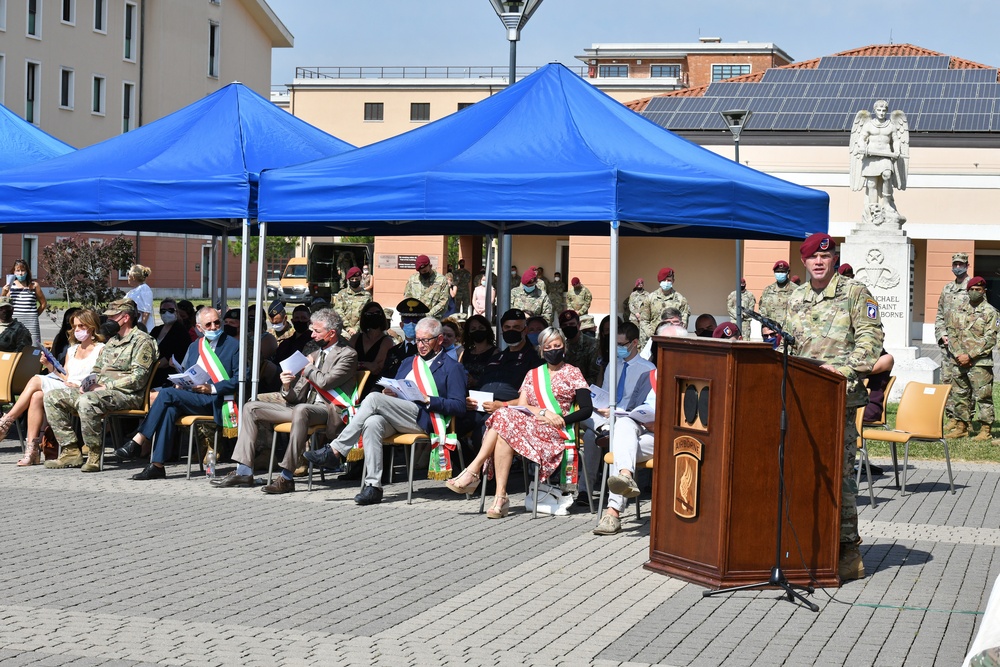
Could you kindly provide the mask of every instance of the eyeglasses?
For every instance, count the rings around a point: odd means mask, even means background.
[[[418,337],[415,339],[418,344],[422,343],[425,344],[429,344],[438,339],[436,335],[435,337],[430,337],[424,338]]]
[[[212,321],[207,322],[203,322],[201,326],[205,329],[215,329],[220,328],[223,324],[217,319]]]
[[[160,312],[161,314],[168,313],[175,313],[177,309],[173,308],[160,308]]]

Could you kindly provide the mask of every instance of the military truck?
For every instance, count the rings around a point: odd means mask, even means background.
[[[355,266],[360,268],[367,263],[371,268],[374,244],[329,242],[317,242],[309,245],[306,257],[291,258],[282,275],[279,297],[286,302],[302,302],[307,303],[317,298],[321,298],[329,302],[334,294],[347,286],[346,275],[349,269]]]

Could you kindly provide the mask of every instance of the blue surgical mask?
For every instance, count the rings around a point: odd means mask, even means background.
[[[782,283],[786,282],[788,278],[788,273],[784,272],[775,272],[774,275],[777,282]]]
[[[416,323],[403,323],[402,328],[404,335],[406,339],[411,340],[415,339],[416,329]]]
[[[532,292],[537,288],[533,285],[527,285],[523,286],[524,293],[530,293]]]
[[[954,275],[959,276],[963,275],[967,273],[967,267],[961,266],[956,267],[952,267],[952,271]],[[23,276],[19,276],[17,280],[24,280]]]
[[[626,359],[629,355],[629,349],[627,345],[623,346],[618,344],[617,349],[617,355],[619,359]]]
[[[763,342],[771,344],[773,348],[777,349],[779,342],[778,336],[772,335],[763,337]]]
[[[209,342],[216,340],[224,331],[220,328],[218,329],[204,330],[204,336]]]
[[[661,281],[659,284],[660,288],[665,291],[670,290],[672,287],[672,281]]]
[[[532,346],[537,346],[539,334],[537,333],[531,333],[527,334],[528,343]]]
[[[24,273],[14,273],[15,277],[17,280],[22,282],[26,280],[28,274]]]

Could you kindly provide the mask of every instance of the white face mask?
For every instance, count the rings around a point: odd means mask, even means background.
[[[173,323],[176,319],[176,313],[165,312],[161,314],[161,320],[164,324],[168,324]]]
[[[281,332],[286,328],[287,324],[286,322],[281,322],[279,323],[271,323],[270,325],[271,329],[277,332]]]
[[[661,289],[665,291],[670,290],[672,287],[672,281],[666,280],[668,281],[661,281],[659,284]]]

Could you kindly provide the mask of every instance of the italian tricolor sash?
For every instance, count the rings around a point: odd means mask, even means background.
[[[430,436],[432,444],[428,473],[428,479],[441,480],[450,479],[453,474],[450,453],[456,449],[458,444],[457,435],[448,432],[452,417],[433,412],[429,412],[431,419],[433,432]],[[413,374],[417,385],[424,394],[430,397],[438,397],[439,393],[429,364],[418,356],[413,357]]]
[[[203,338],[199,350],[199,361],[205,369],[214,384],[215,383],[229,380],[230,378],[219,358],[207,339]],[[228,438],[235,437],[237,433],[238,423],[238,409],[233,396],[225,396],[222,408],[222,419],[223,435]]]
[[[308,378],[304,379],[315,389],[318,394],[331,404],[344,410],[343,421],[346,425],[357,412],[359,392],[359,386],[356,382],[351,394],[338,387],[328,391]],[[347,461],[358,461],[364,458],[362,442],[360,436],[357,445],[348,453]]]
[[[649,374],[649,379],[651,390],[655,397],[656,392],[657,372],[656,368],[652,369]]]
[[[567,425],[558,431],[564,442],[564,448],[560,468],[560,485],[564,491],[575,491],[578,485],[579,465],[576,454],[577,448],[575,425]],[[552,390],[551,375],[546,363],[532,370],[532,382],[537,402],[547,410],[563,417],[563,411]]]

